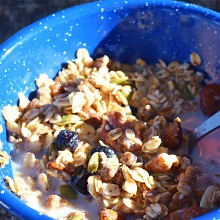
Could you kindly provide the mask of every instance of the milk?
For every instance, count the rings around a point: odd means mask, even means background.
[[[53,178],[52,177],[52,181],[50,183],[50,189],[47,191],[42,190],[43,192],[41,198],[40,196],[40,201],[36,199],[32,199],[28,205],[29,206],[38,211],[52,217],[57,219],[61,219],[67,216],[69,212],[79,211],[86,212],[87,214],[87,218],[85,219],[97,219],[98,214],[99,216],[100,209],[97,204],[93,203],[96,201],[92,200],[91,196],[84,196],[79,193],[78,196],[77,200],[73,200],[67,199],[71,204],[71,205],[57,209],[52,209],[50,210],[45,208],[43,205],[46,201],[48,196],[51,195],[57,195],[61,194],[58,191],[58,187],[60,183],[59,179]],[[24,167],[23,162],[24,153],[20,150],[13,150],[12,153],[12,168],[14,177],[17,173],[20,173],[31,176],[34,178],[38,178],[39,171],[36,171],[36,169],[32,169]],[[41,187],[37,185],[37,189],[41,189]]]
[[[195,165],[199,166],[202,170],[204,172],[208,173],[211,178],[214,182],[216,182],[220,183],[220,129],[218,129],[204,137],[199,141],[191,154],[191,155],[193,159],[193,165]],[[208,118],[203,115],[201,111],[194,113],[188,113],[184,115],[182,115],[181,119],[183,120],[182,125],[185,129],[193,130],[204,122],[204,121]]]

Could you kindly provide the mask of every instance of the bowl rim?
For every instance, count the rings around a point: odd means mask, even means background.
[[[104,8],[109,11],[116,7],[121,7],[125,8],[130,7],[136,7],[145,5],[147,7],[176,9],[175,8],[186,10],[199,15],[206,18],[217,22],[220,24],[220,13],[204,7],[197,5],[189,3],[177,1],[169,0],[134,0],[136,1],[128,0],[116,0],[114,4],[108,5],[113,0],[104,0],[106,1],[99,0],[101,1],[96,1],[82,4],[74,6],[68,8],[57,12],[44,17],[28,25],[10,37],[4,42],[0,46],[0,68],[2,63],[13,50],[18,46],[20,42],[24,42],[36,34],[36,30],[40,29],[39,23],[45,23],[53,21],[53,22],[50,26],[52,27],[67,20],[73,20],[73,15],[76,16],[80,13],[80,16],[83,17],[100,11],[100,8]],[[42,214],[28,206],[23,202],[20,201],[22,200],[12,193],[7,193],[7,196],[4,196],[4,194],[0,193],[0,206],[4,208],[16,216],[20,218],[31,219],[38,219],[40,218],[45,220],[47,219],[49,220],[54,219],[46,215]],[[220,209],[216,209],[203,216],[195,218],[197,219],[204,220],[209,216],[210,218],[214,212],[215,216],[220,216]],[[0,184],[0,191],[5,191],[5,189]],[[65,14],[65,19],[60,19],[60,17]]]
[[[220,12],[215,11],[211,9],[198,5],[181,1],[171,0],[134,0],[136,1],[130,0],[116,0],[114,6],[113,4],[109,6],[109,2],[112,2],[112,0],[96,0],[98,1],[89,2],[82,4],[70,7],[60,11],[53,13],[38,20],[32,23],[21,29],[4,41],[0,46],[0,62],[4,58],[18,45],[18,41],[23,42],[31,37],[36,32],[32,30],[40,29],[39,25],[40,21],[42,23],[48,20],[48,23],[52,18],[55,22],[50,26],[52,27],[57,24],[62,23],[60,17],[64,12],[66,17],[71,18],[69,17],[73,16],[73,12],[80,12],[81,17],[98,12],[101,7],[106,9],[108,11],[114,7],[124,7],[124,8],[132,6],[140,6],[144,4],[148,7],[152,7],[173,8],[175,7],[181,9],[187,9],[187,10],[201,15],[207,18],[212,18],[212,19],[220,22]],[[20,39],[20,36],[27,36],[23,39]]]

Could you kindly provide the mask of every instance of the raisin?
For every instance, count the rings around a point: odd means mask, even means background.
[[[84,195],[89,195],[89,193],[87,189],[87,180],[89,176],[93,175],[93,174],[88,172],[85,168],[82,167],[78,170],[77,170],[71,178],[70,181],[71,186],[77,190],[79,192]]]
[[[89,155],[91,156],[96,152],[101,152],[105,153],[108,158],[110,158],[115,155],[115,152],[110,148],[105,146],[99,145],[95,147],[91,150]]]
[[[79,141],[79,136],[76,132],[68,130],[61,130],[57,136],[55,141],[55,145],[59,151],[60,150],[68,149],[72,152],[76,150],[75,149],[78,147]]]

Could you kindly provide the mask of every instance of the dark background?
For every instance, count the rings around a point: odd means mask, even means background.
[[[0,0],[0,44],[1,44],[12,35],[24,27],[48,15],[64,9],[72,6],[89,2],[96,1],[94,0]],[[185,0],[186,2],[193,3],[207,7],[220,12],[220,0]]]
[[[0,0],[0,44],[1,44],[12,35],[26,26],[48,15],[64,9],[73,6],[89,2],[96,1],[94,0]],[[185,2],[197,4],[220,12],[220,0],[185,0]],[[6,211],[0,208],[0,220],[16,220],[16,218],[12,216]]]

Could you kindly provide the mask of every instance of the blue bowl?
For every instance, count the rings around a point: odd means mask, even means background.
[[[93,57],[97,57],[106,54],[112,58],[124,62],[132,63],[138,58],[142,58],[153,64],[160,58],[168,62],[173,60],[188,61],[190,53],[194,51],[201,55],[203,62],[199,70],[205,72],[209,78],[215,78],[218,82],[220,78],[220,14],[198,6],[174,1],[156,0],[130,0],[116,1],[111,0],[107,1],[90,3],[71,8],[51,15],[27,27],[13,36],[0,46],[0,105],[1,109],[8,104],[15,105],[17,101],[17,94],[21,91],[27,95],[36,89],[34,81],[41,73],[47,73],[50,77],[54,77],[58,70],[61,69],[61,64],[73,58],[76,50],[82,47],[86,47]],[[29,207],[21,200],[9,191],[4,182],[4,176],[12,176],[11,163],[0,170],[0,205],[15,215],[20,219],[52,219],[42,214],[41,214]],[[3,117],[0,114],[0,120],[3,127],[3,131],[0,135],[0,139],[3,144],[3,149],[10,153],[11,147],[7,141]],[[220,218],[220,209],[218,209],[198,218],[204,220]]]

